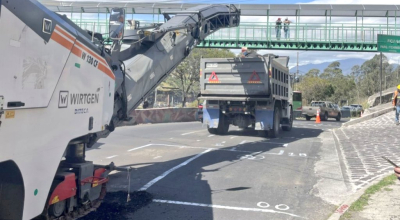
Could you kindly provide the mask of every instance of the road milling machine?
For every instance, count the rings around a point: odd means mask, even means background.
[[[192,49],[209,35],[220,29],[238,26],[240,21],[240,11],[232,5],[203,5],[180,11],[164,13],[165,23],[142,27],[138,22],[125,20],[125,11],[121,8],[113,8],[110,13],[109,26],[109,33],[103,34],[81,29],[64,15],[54,13],[35,0],[0,0],[0,219],[31,219],[39,216],[48,219],[74,219],[98,207],[106,192],[106,186],[111,170],[130,171],[128,167],[117,167],[112,163],[108,165],[97,165],[90,161],[85,160],[85,149],[93,146],[99,138],[104,138],[124,121],[129,120],[130,111],[136,108],[148,94],[154,90],[183,59],[188,56]]]

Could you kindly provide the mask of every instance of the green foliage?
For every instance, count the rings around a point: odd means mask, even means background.
[[[205,49],[195,48],[187,58],[180,63],[177,67],[170,75],[165,82],[180,90],[175,93],[182,97],[182,107],[185,107],[187,97],[190,93],[193,97],[198,95],[200,88],[199,81],[200,83],[200,75],[199,77],[200,69],[200,61],[201,57],[206,58],[232,58],[236,55],[230,51],[226,49]]]
[[[341,101],[348,101],[349,104],[363,104],[364,109],[369,107],[367,103],[367,98],[372,95],[380,91],[380,55],[378,54],[371,59],[364,62],[361,66],[355,65],[349,75],[344,75],[340,66],[340,62],[336,61],[331,63],[322,73],[317,69],[312,69],[302,77],[300,82],[296,85],[303,94],[303,101],[308,104],[312,101],[322,100],[331,101],[335,103],[341,104]],[[400,67],[394,69],[393,66],[388,63],[386,56],[383,56],[383,62],[382,66],[383,74],[382,90],[395,86],[400,83],[399,78]]]
[[[200,101],[196,100],[187,104],[187,107],[192,108],[198,108],[199,102]]]
[[[391,175],[386,177],[376,184],[373,185],[366,189],[363,195],[351,205],[349,209],[345,214],[341,216],[340,220],[347,219],[352,219],[352,215],[354,212],[358,212],[362,210],[368,205],[368,201],[369,201],[372,195],[384,189],[388,186],[393,185],[397,181],[397,177],[393,174]],[[390,191],[390,188],[389,190],[386,191]]]

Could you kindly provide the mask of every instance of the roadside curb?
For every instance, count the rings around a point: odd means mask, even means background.
[[[380,182],[380,181],[386,177],[391,175],[394,172],[387,172],[387,174],[382,175],[371,182],[358,191],[357,191],[344,201],[334,212],[327,220],[339,220],[341,216],[347,212],[351,205],[361,197],[369,187]]]
[[[360,118],[352,120],[342,124],[342,127],[347,127],[351,125],[352,125],[368,120],[379,116],[389,112],[393,110],[393,107],[390,107],[383,109],[379,111],[372,113],[368,115],[366,115]]]

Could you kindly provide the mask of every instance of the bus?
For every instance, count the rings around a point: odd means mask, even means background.
[[[302,93],[299,91],[293,91],[293,100],[292,102],[294,112],[296,110],[302,110]]]

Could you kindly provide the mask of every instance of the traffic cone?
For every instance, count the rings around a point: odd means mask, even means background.
[[[319,112],[319,110],[317,110],[317,114],[315,123],[321,123]]]

